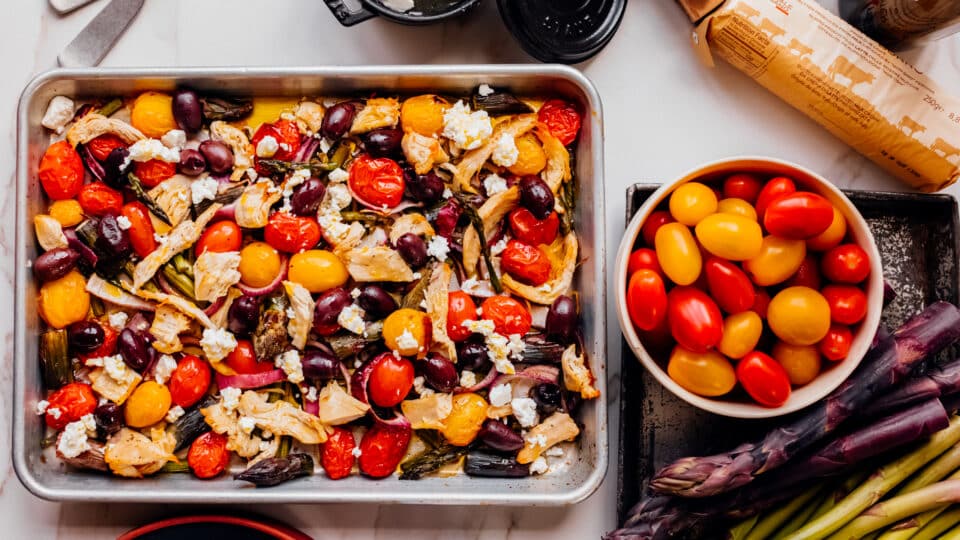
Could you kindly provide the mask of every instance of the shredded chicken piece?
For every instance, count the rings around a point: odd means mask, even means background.
[[[262,180],[246,187],[236,203],[235,218],[238,225],[245,228],[262,228],[267,225],[270,207],[282,198],[282,191],[269,180]]]
[[[290,302],[290,308],[293,316],[289,318],[287,330],[291,340],[291,344],[296,348],[302,350],[305,346],[308,337],[313,324],[314,314],[314,302],[310,292],[300,284],[289,281],[283,281],[283,285]]]
[[[442,147],[437,139],[417,133],[417,132],[410,131],[405,133],[401,141],[401,148],[408,162],[413,165],[417,174],[425,174],[431,170],[435,164],[446,163],[449,159],[449,157]]]
[[[392,127],[398,123],[400,116],[400,102],[395,98],[374,98],[367,100],[365,105],[356,115],[351,127],[350,133],[354,135],[365,133],[377,128]]]
[[[211,138],[222,142],[232,149],[234,156],[234,170],[230,178],[233,181],[239,181],[253,164],[254,148],[243,131],[223,121],[213,121],[210,126],[210,130]]]
[[[458,190],[476,193],[476,189],[471,184],[472,180],[491,156],[501,136],[507,134],[515,138],[527,133],[537,125],[537,114],[530,114],[518,115],[497,124],[488,142],[479,148],[467,152],[457,166],[454,176],[454,184]]]
[[[151,220],[156,231],[166,231],[171,227],[177,226],[190,215],[191,205],[191,181],[188,177],[178,174],[162,182],[148,192],[150,196],[166,214],[170,221],[170,225],[165,224],[151,214]]]
[[[153,344],[154,349],[165,354],[171,354],[182,350],[183,346],[178,335],[190,328],[191,319],[179,310],[169,305],[161,305],[156,310],[154,319],[149,330],[156,339]]]
[[[280,439],[279,437],[274,437],[265,441],[261,441],[260,452],[248,461],[247,468],[265,459],[275,457],[279,449]]]
[[[206,328],[219,328],[219,326],[215,325],[206,314],[193,303],[179,296],[142,289],[136,293],[143,298],[155,301],[161,304],[169,304],[194,319]]]
[[[558,297],[570,289],[577,263],[578,249],[578,242],[575,234],[571,232],[564,238],[562,260],[552,266],[550,279],[543,285],[536,287],[520,283],[508,274],[504,273],[501,277],[503,286],[517,295],[537,304],[550,305]]]
[[[194,265],[194,282],[195,296],[198,301],[207,301],[212,302],[227,294],[228,290],[240,280],[240,274],[238,269],[240,262],[240,253],[236,251],[232,252],[214,252],[208,250],[198,256]]]
[[[227,449],[236,452],[240,457],[251,458],[260,452],[259,446],[261,441],[260,437],[246,433],[239,427],[239,417],[235,411],[228,411],[223,405],[222,400],[200,410],[206,421],[213,431],[228,437]]]
[[[57,248],[65,248],[69,246],[61,224],[54,218],[48,215],[39,214],[34,217],[35,232],[38,242],[43,250],[48,251]]]
[[[570,345],[563,353],[561,357],[561,361],[564,378],[564,382],[566,389],[575,392],[579,392],[583,399],[593,399],[599,397],[600,393],[594,386],[595,377],[586,364],[584,355],[576,355],[576,345]]]
[[[72,125],[66,135],[67,141],[73,146],[86,143],[104,134],[112,134],[118,137],[128,145],[145,138],[144,134],[128,123],[118,119],[109,118],[97,113],[91,113],[84,116]]]
[[[513,414],[513,410],[511,404],[507,404],[502,406],[492,406],[488,407],[487,412],[487,417],[490,418],[499,420],[500,419],[509,416]]]
[[[152,303],[142,299],[103,279],[94,272],[87,280],[86,289],[90,294],[110,303],[123,307],[137,310],[150,311],[154,311],[156,306]]]
[[[453,362],[457,363],[457,351],[454,343],[447,333],[449,283],[450,283],[452,271],[449,265],[445,263],[437,263],[432,273],[427,287],[424,293],[427,313],[431,319],[433,347],[437,349]]]
[[[444,420],[451,414],[453,406],[452,395],[447,393],[436,393],[413,400],[406,400],[401,403],[401,409],[403,413],[412,424],[412,429],[434,429],[438,430],[444,428]]]
[[[433,236],[435,232],[432,226],[425,216],[419,213],[414,213],[401,214],[391,226],[389,234],[389,240],[391,244],[396,244],[397,240],[405,234],[410,233],[420,236]]]
[[[359,246],[364,236],[366,229],[360,222],[352,222],[344,234],[339,237],[333,242],[334,246],[333,251],[339,258],[344,259],[347,253]]]
[[[304,132],[315,133],[320,131],[325,112],[324,108],[321,104],[311,101],[302,101],[297,106],[294,115],[299,129]]]
[[[517,454],[517,462],[521,464],[533,463],[540,455],[551,447],[561,442],[574,440],[579,434],[579,428],[567,413],[556,412],[541,423],[531,429],[526,436],[524,448]]]
[[[505,191],[496,194],[489,198],[477,211],[484,224],[484,234],[487,240],[491,239],[507,214],[519,205],[519,190],[517,186],[513,186]],[[472,224],[465,231],[463,238],[463,264],[468,275],[472,277],[477,274],[477,267],[481,254],[481,247],[479,237]]]
[[[91,382],[91,387],[98,395],[110,400],[118,405],[122,405],[126,399],[130,396],[141,380],[140,374],[131,369],[126,369],[122,380],[116,380],[107,373],[103,368],[97,367],[91,371],[88,375]]]
[[[285,401],[280,400],[270,403],[266,393],[261,394],[253,391],[245,391],[241,397],[238,409],[241,415],[252,419],[259,428],[268,430],[276,435],[288,435],[305,444],[319,444],[327,441],[327,428],[320,419]]]
[[[213,315],[209,317],[214,327],[221,328],[227,327],[229,310],[233,302],[244,294],[237,288],[233,287],[228,290],[227,295],[221,307]]]
[[[133,290],[137,291],[146,283],[152,279],[161,266],[170,260],[176,255],[192,246],[201,235],[206,225],[214,216],[221,205],[214,202],[204,213],[199,216],[196,221],[186,220],[175,227],[169,234],[166,241],[137,264],[133,273]]]
[[[126,477],[139,478],[157,471],[166,463],[170,461],[179,461],[172,453],[173,448],[167,440],[154,441],[141,433],[127,428],[124,428],[109,438],[105,447],[104,459],[114,474]]]
[[[318,397],[318,417],[323,424],[331,426],[343,425],[365,416],[369,409],[368,405],[354,398],[349,394],[335,381],[330,381],[321,391]]]
[[[540,123],[535,131],[536,135],[540,140],[547,158],[547,163],[545,168],[541,175],[552,191],[556,194],[562,182],[569,181],[572,177],[570,166],[570,159],[568,151],[559,140],[550,133],[549,128]]]
[[[359,247],[351,250],[344,254],[345,262],[349,273],[354,280],[360,282],[409,282],[414,280],[413,272],[397,251],[387,246],[377,246],[375,247]]]

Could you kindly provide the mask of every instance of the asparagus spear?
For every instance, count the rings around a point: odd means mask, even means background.
[[[917,532],[943,512],[949,508],[949,505],[944,505],[939,507],[914,516],[895,525],[880,536],[880,540],[905,540],[912,539]],[[946,478],[948,480],[960,480],[960,470]],[[941,459],[945,456],[941,456]],[[954,451],[952,450],[947,453]]]
[[[662,469],[650,484],[655,491],[687,497],[702,497],[719,494],[750,483],[758,476],[779,467],[832,432],[847,419],[878,396],[903,380],[919,361],[953,343],[960,337],[960,308],[945,302],[937,302],[926,308],[871,351],[861,367],[842,386],[792,421],[772,431],[756,443],[742,445],[730,452],[711,456],[682,458]]]
[[[957,524],[960,522],[960,509],[951,509],[950,511],[943,514],[936,520],[932,522],[922,529],[914,538],[918,540],[931,540],[937,538],[941,540],[960,540],[960,525]]]
[[[727,537],[727,540],[747,540],[751,531],[757,523],[759,519],[759,514],[743,520],[729,530]]]
[[[868,417],[886,413],[893,410],[898,410],[905,406],[922,400],[960,393],[960,361],[955,361],[945,366],[934,369],[906,382],[898,389],[878,399],[865,408],[861,416]]]
[[[803,508],[792,517],[778,530],[776,535],[772,537],[775,540],[779,540],[784,538],[793,532],[799,529],[813,517],[818,507],[813,504],[808,503],[808,505]],[[813,503],[817,501],[810,501]]]
[[[870,475],[870,471],[865,470],[861,470],[851,475],[833,490],[820,504],[810,516],[816,518],[826,513],[853,491],[857,487]],[[795,530],[800,529],[798,525]],[[804,521],[801,526],[807,521]]]
[[[919,490],[887,500],[868,509],[830,537],[830,540],[858,540],[872,532],[910,516],[935,508],[945,503],[960,502],[960,480],[949,480],[929,485]],[[948,510],[932,521],[913,538],[936,538],[940,533],[957,524],[960,514]],[[931,536],[924,535],[923,531],[933,526],[942,527]]]
[[[813,487],[809,488],[800,495],[761,518],[746,537],[746,540],[765,540],[769,538],[794,516],[805,511],[808,507],[815,508],[811,503],[823,490],[823,485],[816,485]]]

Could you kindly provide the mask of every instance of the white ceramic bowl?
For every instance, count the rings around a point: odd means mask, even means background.
[[[628,225],[618,251],[615,270],[615,290],[618,318],[627,342],[644,367],[663,385],[683,400],[699,408],[725,416],[743,418],[765,418],[778,416],[799,410],[820,400],[841,384],[855,369],[867,351],[878,327],[882,309],[883,279],[879,252],[866,222],[850,201],[837,187],[821,176],[807,169],[782,160],[760,157],[735,157],[712,162],[696,168],[671,181],[665,183],[645,202]],[[737,172],[751,172],[766,177],[782,175],[792,178],[800,188],[820,194],[840,209],[847,221],[849,237],[866,251],[871,261],[871,272],[865,287],[868,303],[867,315],[855,333],[848,357],[825,371],[809,384],[794,389],[788,401],[780,407],[768,408],[752,402],[703,397],[686,390],[669,377],[665,369],[666,358],[654,359],[645,348],[629,317],[626,305],[627,267],[629,256],[634,249],[643,224],[649,215],[666,200],[676,187],[689,181],[713,181]]]

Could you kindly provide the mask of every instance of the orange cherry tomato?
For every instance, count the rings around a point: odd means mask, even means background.
[[[551,134],[559,140],[565,146],[571,144],[576,138],[581,126],[581,116],[574,104],[558,99],[552,99],[545,102],[541,107],[538,113],[538,121],[547,126]]]
[[[361,440],[360,447],[359,468],[364,475],[374,478],[383,478],[389,476],[395,472],[400,462],[406,453],[412,436],[412,429],[407,426],[393,426],[381,424],[376,424],[366,431]]]
[[[300,133],[296,123],[286,120],[281,119],[271,124],[267,123],[261,124],[255,133],[251,140],[251,144],[255,149],[265,137],[270,136],[274,138],[278,144],[278,150],[270,159],[288,161],[294,158],[300,148]]]
[[[691,285],[701,276],[703,256],[699,245],[688,227],[676,222],[665,224],[659,228],[656,235],[655,246],[658,262],[666,277],[678,285]]]
[[[794,181],[785,177],[775,177],[767,182],[763,187],[757,196],[755,207],[759,223],[764,223],[765,212],[771,203],[780,197],[791,194],[797,191]]]
[[[55,200],[69,199],[75,197],[82,187],[84,178],[84,166],[81,158],[77,152],[67,141],[63,140],[50,145],[45,152],[40,162],[38,173],[39,178],[44,191],[50,199]]]
[[[716,303],[707,294],[700,290],[692,287],[680,286],[671,290],[667,297],[668,302],[667,315],[671,333],[678,344],[695,353],[703,353],[720,343],[722,337],[723,317]]]
[[[271,361],[258,362],[253,345],[249,340],[237,340],[237,347],[225,358],[225,364],[239,374],[250,374],[261,373],[274,370],[274,365]]]
[[[818,344],[818,349],[823,356],[827,359],[834,362],[841,361],[847,357],[852,344],[853,336],[849,327],[835,324],[831,326],[826,335]]]
[[[550,276],[552,266],[549,259],[540,248],[515,240],[510,240],[501,257],[501,265],[502,269],[521,282],[533,286],[540,286],[547,282]]]
[[[405,183],[402,168],[393,160],[385,157],[377,158],[364,154],[355,159],[349,171],[349,185],[353,192],[363,201],[375,207],[393,208],[400,204],[404,195]]]
[[[264,229],[264,240],[270,245],[279,251],[289,253],[296,253],[313,248],[321,241],[321,230],[316,220],[312,218],[297,216],[283,212],[276,212],[269,217],[268,223]]]
[[[499,333],[505,335],[517,334],[524,335],[529,332],[532,325],[532,317],[528,309],[518,301],[510,297],[499,295],[488,298],[481,304],[482,318],[494,322],[495,330]]]
[[[101,162],[105,160],[114,149],[119,148],[124,148],[128,145],[124,141],[114,134],[108,133],[99,136],[85,143],[85,147],[90,151],[94,158]]]
[[[537,220],[528,209],[522,207],[512,211],[509,215],[510,228],[516,240],[535,246],[542,244],[550,244],[556,239],[560,222],[556,212],[552,212],[543,220]]]
[[[370,375],[368,383],[368,395],[373,404],[382,407],[392,407],[398,405],[407,395],[413,386],[414,372],[414,367],[411,361],[405,358],[398,357],[391,353],[384,353],[374,360],[375,364]]]
[[[643,225],[641,231],[642,235],[647,246],[654,247],[655,243],[656,234],[660,227],[664,225],[675,221],[671,214],[667,211],[661,211],[652,212]]]
[[[768,355],[757,351],[753,351],[742,358],[738,363],[736,369],[737,379],[751,397],[760,404],[767,407],[778,407],[782,405],[789,399],[791,392],[791,385],[787,372],[777,361]]]
[[[649,269],[642,268],[633,273],[630,278],[627,290],[627,303],[628,313],[633,324],[640,329],[646,331],[653,331],[661,325],[666,317],[668,302],[664,283],[659,274]]]
[[[93,412],[97,406],[98,401],[90,385],[82,382],[74,382],[66,385],[52,393],[47,399],[49,404],[46,411],[45,421],[48,426],[56,430],[63,429],[67,424],[78,420],[82,417]]]
[[[176,168],[177,164],[171,163],[156,159],[152,159],[144,162],[135,162],[133,172],[145,187],[151,188],[172,177],[176,174]]]
[[[755,299],[755,289],[748,276],[735,264],[717,257],[709,257],[704,266],[704,270],[710,294],[722,310],[728,313],[733,314],[749,310],[753,306]]]
[[[211,431],[201,435],[191,444],[187,458],[189,466],[195,476],[202,479],[212,478],[220,474],[229,465],[230,453],[227,449],[228,440],[226,436]]]
[[[242,242],[242,229],[233,221],[225,220],[216,222],[206,228],[200,237],[195,248],[197,256],[207,251],[218,253],[221,252],[230,252],[240,250]]]
[[[458,342],[466,340],[473,333],[463,325],[464,322],[470,320],[476,320],[476,306],[472,298],[466,293],[462,291],[451,291],[448,296],[448,309],[446,330],[448,335],[453,341]]]
[[[631,253],[628,262],[628,276],[641,269],[646,269],[651,270],[658,274],[662,273],[657,257],[656,252],[648,248],[640,248]]]
[[[683,388],[698,395],[713,397],[724,395],[731,391],[736,384],[736,378],[735,371],[729,360],[717,351],[708,351],[704,353],[697,353],[687,350],[680,346],[676,346],[670,355],[667,370],[669,376]]]
[[[856,244],[843,244],[828,250],[823,256],[821,263],[821,269],[823,274],[828,280],[839,283],[854,284],[859,283],[866,279],[870,272],[870,261],[866,251]]]
[[[816,237],[826,231],[831,225],[834,215],[833,205],[823,197],[815,193],[807,192],[798,192],[778,197],[767,206],[763,221],[764,226],[769,233],[784,238],[805,240]]]
[[[127,218],[131,225],[128,231],[129,236],[134,252],[141,258],[145,257],[155,250],[157,246],[157,242],[154,236],[155,232],[147,207],[142,202],[134,201],[122,206],[121,215]]]
[[[123,197],[121,193],[113,189],[101,182],[96,182],[83,186],[78,195],[77,199],[85,214],[100,217],[108,214],[115,215],[120,215],[122,210],[123,202]]]
[[[850,325],[858,323],[867,315],[867,296],[860,288],[850,285],[827,285],[821,292],[826,299],[830,307],[831,320],[835,323]]]
[[[193,355],[185,355],[180,361],[170,377],[169,386],[173,403],[184,408],[190,407],[199,401],[206,393],[209,387],[211,379],[211,369],[208,363]]]
[[[736,173],[724,179],[722,192],[723,198],[736,198],[741,199],[751,204],[755,203],[760,192],[763,186],[763,182],[757,176],[747,173]]]
[[[800,286],[808,287],[814,289],[820,289],[821,283],[821,278],[818,261],[813,256],[808,254],[804,258],[795,274],[785,282],[785,287]]]

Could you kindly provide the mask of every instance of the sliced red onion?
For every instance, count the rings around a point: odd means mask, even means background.
[[[286,279],[288,270],[288,260],[285,255],[281,255],[280,267],[280,271],[271,283],[264,287],[260,288],[253,288],[246,285],[241,282],[237,283],[238,288],[245,294],[251,296],[261,296],[269,294],[277,290],[280,286],[283,280]]]
[[[348,181],[347,186],[353,199],[368,210],[364,210],[380,216],[388,216],[399,213],[409,208],[422,207],[421,203],[405,200],[396,206],[391,208],[384,209],[382,205],[379,206],[366,201],[355,192]]]
[[[319,401],[310,401],[304,398],[303,407],[304,411],[315,416],[319,415]]]
[[[485,377],[478,383],[468,388],[458,387],[455,391],[455,393],[473,393],[485,389],[493,384],[498,378],[499,373],[497,372],[495,368],[491,367],[491,368]]]
[[[512,387],[512,397],[525,397],[529,395],[531,389],[535,386],[542,383],[548,383],[557,384],[559,380],[559,368],[547,365],[534,365],[523,370],[513,375],[500,375],[492,385],[508,384]]]
[[[310,160],[319,145],[320,140],[314,137],[308,136],[302,136],[300,147],[298,151],[295,155],[292,161],[297,162],[306,162]]]
[[[366,404],[370,405],[367,386],[371,375],[377,364],[383,359],[392,355],[391,351],[379,355],[365,362],[358,368],[354,372],[352,378],[352,385],[350,385],[350,392],[354,398]],[[378,423],[391,426],[398,427],[410,428],[412,425],[408,419],[394,409],[394,417],[387,419],[381,417],[374,406],[370,406],[370,412],[373,417]]]
[[[68,246],[78,252],[84,260],[92,266],[96,265],[98,261],[98,257],[94,251],[86,244],[79,239],[73,228],[63,229],[63,232],[68,242]]]
[[[158,284],[162,291],[167,294],[177,296],[183,296],[180,292],[173,287],[165,277],[162,272],[158,272],[156,276]]]
[[[223,295],[203,310],[205,314],[209,317],[213,316],[224,304],[228,295]]]
[[[78,148],[78,152],[90,172],[97,181],[103,181],[105,174],[105,172],[101,164],[98,162],[89,149],[87,145],[80,145]]]
[[[259,373],[245,374],[240,374],[229,376],[218,373],[214,376],[218,387],[222,390],[224,388],[233,387],[241,389],[255,389],[286,380],[286,373],[280,369],[273,370]]]

